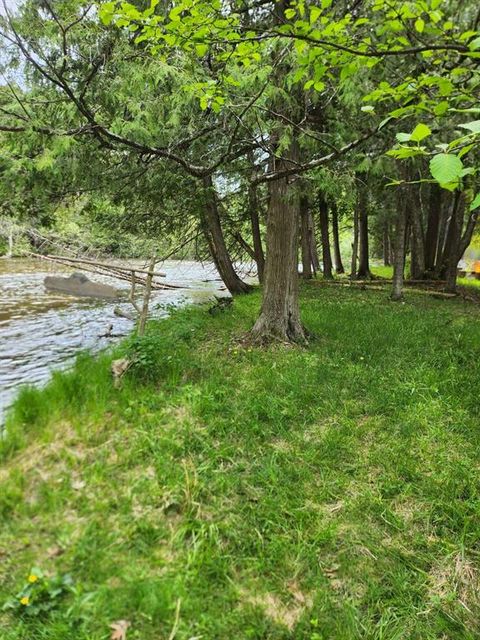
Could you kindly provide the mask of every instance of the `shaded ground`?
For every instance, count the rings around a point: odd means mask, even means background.
[[[12,418],[0,476],[0,601],[18,592],[33,565],[50,574],[71,572],[75,588],[48,617],[28,619],[7,614],[0,618],[0,636],[6,640],[31,638],[97,640],[109,637],[109,624],[121,619],[131,622],[126,639],[156,640],[174,635],[177,640],[238,638],[318,640],[469,639],[480,638],[480,482],[480,407],[477,381],[480,377],[480,328],[478,307],[463,301],[438,299],[407,291],[405,304],[390,303],[387,291],[326,288],[315,282],[305,286],[302,295],[305,323],[317,335],[309,349],[243,349],[238,339],[252,324],[259,306],[258,293],[235,301],[234,308],[212,318],[203,308],[183,311],[168,320],[152,323],[144,341],[119,347],[117,356],[135,350],[139,357],[120,391],[112,388],[108,358],[81,357],[73,374],[56,374],[51,385],[41,392],[23,392]]]

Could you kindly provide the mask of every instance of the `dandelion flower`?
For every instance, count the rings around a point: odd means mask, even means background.
[[[20,603],[25,606],[28,606],[30,601],[29,597],[27,596],[25,596],[20,599]]]
[[[28,582],[30,583],[34,583],[38,580],[38,576],[34,574],[30,574],[28,577]]]

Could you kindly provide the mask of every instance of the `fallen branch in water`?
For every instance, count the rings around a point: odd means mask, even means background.
[[[26,251],[26,255],[42,260],[44,260],[70,267],[78,266],[81,270],[100,275],[107,276],[131,283],[133,278],[136,284],[146,286],[149,272],[145,270],[94,261],[85,259],[71,258],[64,256],[44,255]],[[189,287],[157,282],[152,280],[150,285],[153,290],[161,290],[184,289]],[[164,277],[166,274],[162,272],[154,272],[152,277]],[[136,273],[147,274],[147,278],[141,277]]]

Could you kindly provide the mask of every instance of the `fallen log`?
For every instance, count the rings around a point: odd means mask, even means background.
[[[30,252],[28,253],[34,257],[55,260],[61,260],[71,262],[71,263],[86,264],[115,271],[123,272],[125,271],[130,272],[134,271],[135,273],[150,274],[150,271],[132,267],[125,267],[112,263],[106,263],[93,260],[90,259],[74,258],[67,256],[58,256],[50,254],[44,255]],[[152,275],[158,277],[166,277],[166,272],[153,272]]]
[[[131,283],[133,278],[136,284],[143,286],[147,284],[147,279],[137,275],[137,273],[148,273],[148,271],[132,268],[125,268],[115,265],[93,261],[86,261],[60,256],[37,254],[30,251],[25,254],[38,259],[60,264],[73,268],[75,266],[87,272],[114,278]],[[151,286],[153,290],[163,290],[186,289],[187,287],[152,281]]]

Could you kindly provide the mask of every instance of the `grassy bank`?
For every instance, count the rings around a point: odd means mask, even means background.
[[[111,622],[129,620],[127,640],[283,639],[314,640],[474,639],[480,637],[480,402],[480,327],[478,306],[407,292],[406,304],[389,303],[388,292],[327,288],[313,282],[302,290],[304,321],[317,336],[309,348],[245,349],[237,340],[251,325],[259,307],[258,293],[235,301],[234,308],[212,318],[203,308],[188,309],[163,322],[152,322],[143,344],[126,343],[117,348],[116,358],[136,350],[140,356],[119,390],[111,384],[109,357],[80,357],[74,372],[56,375],[46,390],[22,392],[11,418],[0,471],[0,602],[18,594],[34,566],[50,576],[71,574],[73,585],[53,600],[52,611],[26,616],[27,604],[0,616],[0,638],[7,640],[102,640],[109,637]]]

